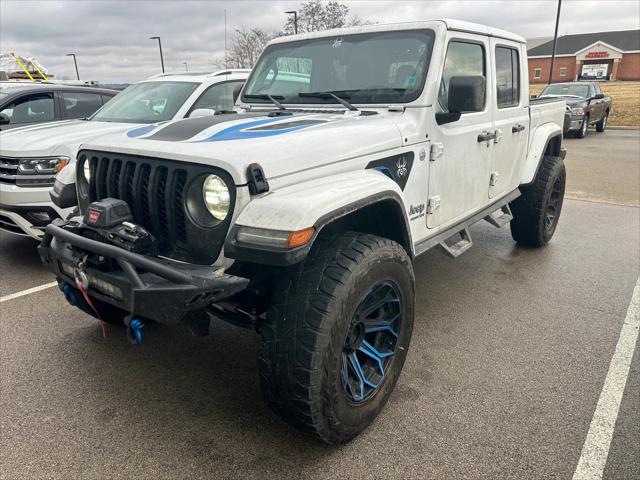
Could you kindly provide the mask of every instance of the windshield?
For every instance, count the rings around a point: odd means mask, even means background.
[[[540,96],[550,95],[557,96],[572,96],[584,98],[587,98],[589,89],[588,85],[582,85],[572,84],[568,85],[557,84],[553,85],[550,85],[545,88]]]
[[[401,103],[413,101],[419,96],[424,85],[432,49],[434,34],[430,29],[409,31],[380,32],[320,38],[268,46],[253,71],[243,94],[243,101],[253,103],[270,103],[270,99],[250,97],[254,95],[270,95],[284,103],[325,103],[336,104],[336,99],[329,96],[321,97],[298,96],[302,93],[332,92],[352,103],[368,104],[383,103]]]
[[[193,92],[199,84],[190,82],[153,81],[135,84],[127,88],[104,105],[90,120],[101,121],[131,123],[155,123],[170,120]]]

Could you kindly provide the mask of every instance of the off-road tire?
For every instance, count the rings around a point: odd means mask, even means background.
[[[588,130],[589,124],[589,115],[585,114],[583,118],[580,129],[576,131],[575,136],[578,138],[584,138],[586,135]]]
[[[600,121],[596,123],[596,131],[600,133],[604,132],[608,123],[608,121],[609,111],[606,111],[604,116],[603,117]]]
[[[555,232],[560,215],[564,196],[566,177],[566,171],[562,158],[555,156],[545,156],[533,183],[520,187],[522,195],[511,203],[513,218],[510,224],[512,238],[521,245],[533,247],[540,247],[546,245],[550,240]],[[551,223],[545,221],[551,205],[555,203],[555,215]]]
[[[274,412],[293,425],[315,434],[330,445],[349,442],[368,426],[382,410],[391,394],[404,364],[412,332],[414,311],[414,276],[411,261],[405,250],[396,242],[369,234],[346,232],[318,239],[304,262],[285,271],[275,291],[262,332],[258,358],[259,375],[264,399]],[[396,353],[378,388],[372,397],[362,403],[355,404],[349,401],[340,381],[345,336],[350,326],[354,312],[366,292],[381,281],[393,282],[401,296],[402,321],[396,346]]]

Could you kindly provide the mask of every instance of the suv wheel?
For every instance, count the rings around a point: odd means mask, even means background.
[[[540,247],[548,243],[554,234],[561,212],[565,190],[566,172],[562,158],[548,155],[544,159],[536,178],[532,184],[521,187],[521,196],[511,203],[513,218],[510,226],[513,239],[524,246]]]
[[[583,138],[586,136],[588,128],[589,122],[589,117],[588,115],[584,115],[582,123],[580,128],[575,135],[579,138]]]
[[[336,444],[348,442],[366,428],[376,417],[388,401],[403,367],[412,333],[414,310],[414,277],[410,259],[405,250],[396,242],[371,235],[348,232],[319,240],[303,263],[285,272],[275,292],[263,329],[258,361],[262,391],[266,401],[277,414],[294,425],[314,433],[327,443]]]
[[[597,122],[596,125],[596,131],[601,133],[605,131],[608,121],[609,111],[607,111],[601,121]]]

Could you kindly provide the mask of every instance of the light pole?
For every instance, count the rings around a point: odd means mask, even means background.
[[[553,69],[555,61],[558,30],[562,0],[558,0],[558,4],[556,20],[552,54],[551,61],[548,84],[551,84],[552,82]]]
[[[77,80],[80,80],[77,63],[76,56],[76,54],[74,53],[68,53],[70,54],[66,54],[66,56],[72,56],[74,61],[75,68],[77,77]]]
[[[159,41],[158,42],[160,54],[161,64],[162,69],[162,73],[165,73],[164,63],[163,56],[162,48],[161,44],[161,40],[159,36],[153,36],[148,38],[150,39]]]
[[[181,62],[185,65],[185,71],[188,72],[188,68],[186,60],[185,62]]]
[[[289,15],[293,15],[294,23],[294,33],[297,34],[298,32],[298,12],[296,11],[286,11],[285,13]]]

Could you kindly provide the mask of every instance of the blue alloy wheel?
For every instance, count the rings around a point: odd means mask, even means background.
[[[355,312],[345,339],[342,358],[341,381],[344,392],[349,400],[354,403],[362,403],[370,399],[376,392],[382,383],[395,355],[402,321],[402,302],[398,289],[393,283],[385,281],[376,285],[367,292]]]

